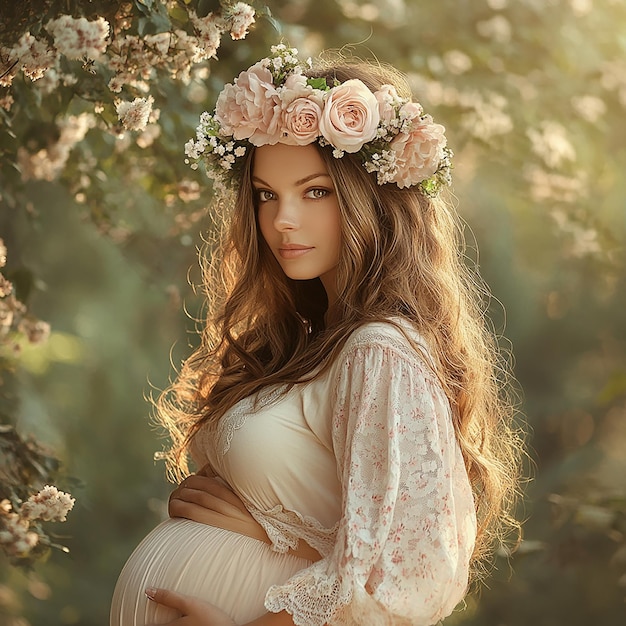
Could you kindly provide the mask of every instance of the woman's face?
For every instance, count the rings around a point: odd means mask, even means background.
[[[315,146],[293,146],[277,144],[258,147],[255,151],[252,178],[258,210],[258,221],[262,235],[286,275],[293,280],[320,278],[328,295],[329,304],[336,299],[336,270],[339,260],[341,241],[341,228],[340,211],[334,186],[327,169]]]

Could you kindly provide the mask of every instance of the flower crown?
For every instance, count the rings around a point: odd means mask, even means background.
[[[360,80],[353,79],[329,85],[326,78],[308,78],[297,58],[297,50],[281,44],[271,48],[272,56],[261,60],[239,75],[232,84],[227,84],[219,95],[214,113],[203,112],[195,138],[185,144],[186,161],[196,170],[199,161],[204,161],[208,174],[220,189],[236,187],[240,178],[242,164],[249,147],[277,144],[307,145],[316,141],[322,146],[331,145],[334,158],[342,158],[346,152],[356,154],[368,172],[376,174],[377,184],[395,183],[400,189],[418,185],[427,196],[435,196],[443,185],[449,185],[452,153],[446,146],[445,128],[424,113],[421,105],[399,96],[392,85],[384,85],[374,93]],[[310,59],[306,63],[307,70],[312,67]]]

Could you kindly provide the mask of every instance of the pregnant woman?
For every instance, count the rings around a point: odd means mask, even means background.
[[[480,309],[480,283],[463,264],[455,212],[443,198],[451,163],[443,129],[413,101],[405,80],[394,69],[343,60],[300,65],[296,51],[280,45],[223,89],[213,114],[203,113],[196,139],[185,146],[190,160],[203,162],[221,194],[215,206],[225,226],[220,248],[213,249],[205,272],[208,313],[201,344],[157,403],[157,416],[172,436],[168,465],[175,478],[185,478],[170,501],[171,518],[149,533],[130,557],[118,579],[111,608],[111,626],[159,624],[217,626],[237,624],[318,626],[329,625],[433,625],[450,614],[466,593],[469,582],[506,528],[516,527],[508,512],[517,486],[520,444],[511,426],[512,411],[499,386],[499,356]],[[202,472],[188,476],[188,456]]]

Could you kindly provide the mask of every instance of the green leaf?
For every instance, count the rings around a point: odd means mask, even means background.
[[[151,24],[149,18],[145,17],[139,17],[137,25],[137,31],[138,35],[142,37],[150,32]]]
[[[283,30],[282,25],[273,15],[269,7],[265,6],[256,11],[256,19],[264,19],[276,30],[277,34],[282,35]]]
[[[182,7],[178,5],[174,5],[168,12],[171,19],[182,24],[186,23],[189,19],[187,11]]]
[[[330,89],[329,88],[326,82],[326,78],[320,77],[318,78],[310,78],[307,80],[307,84],[315,89],[326,91]]]
[[[153,0],[135,0],[135,4],[138,9],[142,14],[146,16],[150,16],[153,5]]]

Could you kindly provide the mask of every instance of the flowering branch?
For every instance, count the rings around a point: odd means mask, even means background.
[[[41,522],[64,522],[68,513],[74,506],[75,499],[68,494],[59,490],[54,486],[46,485],[37,493],[30,496],[26,502],[14,508],[9,499],[3,499],[0,503],[0,545],[9,558],[16,560],[27,560],[32,550],[39,545],[59,547],[64,551],[68,549],[51,543],[41,526]]]
[[[152,154],[141,152],[159,140],[161,151],[172,153],[162,161],[172,163],[166,176],[160,178],[148,192],[159,199],[162,210],[169,211],[174,203],[200,202],[199,185],[176,173],[175,154],[179,155],[181,171],[184,167],[179,125],[180,110],[172,111],[177,120],[162,120],[158,103],[167,101],[172,93],[191,99],[193,90],[206,92],[205,80],[209,73],[208,61],[215,60],[224,36],[236,41],[245,38],[255,22],[257,11],[244,1],[220,0],[211,12],[202,11],[199,0],[138,0],[115,3],[97,0],[87,3],[74,0],[26,0],[3,5],[0,23],[0,213],[4,216],[29,206],[28,185],[31,181],[62,181],[78,203],[86,203],[100,229],[122,240],[126,231],[111,226],[110,195],[142,178]],[[31,441],[24,441],[11,424],[13,416],[2,413],[0,422],[0,547],[15,564],[31,564],[55,545],[43,529],[46,522],[64,519],[74,500],[53,486],[59,461]],[[0,386],[5,384],[18,363],[22,346],[45,342],[50,333],[50,325],[31,314],[10,273],[5,270],[7,249],[0,238]],[[192,212],[184,221],[185,225],[199,219],[199,211]],[[6,387],[0,387],[1,399],[7,398]],[[184,228],[179,219],[172,232]],[[136,148],[124,162],[128,147]]]
[[[54,542],[44,528],[44,523],[65,521],[67,515],[74,505],[74,498],[49,483],[58,478],[59,461],[48,453],[39,445],[33,441],[23,439],[12,426],[0,424],[0,548],[15,565],[29,565],[46,554],[50,548],[56,548],[68,552],[66,548]]]
[[[229,34],[232,40],[244,39],[255,22],[255,9],[243,2],[220,1],[218,10],[201,16],[195,2],[168,0],[137,0],[120,4],[112,15],[98,9],[93,2],[89,7],[75,6],[86,14],[76,17],[63,13],[67,3],[55,1],[45,3],[43,15],[32,10],[8,25],[13,45],[0,45],[0,114],[0,126],[4,125],[16,135],[17,113],[15,91],[31,90],[38,102],[50,95],[69,93],[91,103],[91,110],[81,109],[77,115],[64,117],[61,110],[47,137],[31,146],[16,141],[14,151],[5,150],[0,158],[18,169],[22,180],[53,180],[62,175],[73,147],[83,140],[88,130],[95,127],[119,137],[126,131],[142,133],[136,137],[139,145],[147,146],[161,133],[158,125],[159,109],[153,109],[154,97],[150,92],[155,81],[163,77],[187,85],[210,59],[216,59],[223,35]],[[21,73],[23,80],[16,82]]]
[[[7,358],[19,354],[22,339],[26,338],[29,343],[36,344],[45,342],[49,336],[50,328],[49,324],[36,318],[28,312],[26,305],[16,298],[13,283],[0,271],[0,359]],[[0,270],[6,265],[7,257],[7,251],[4,241],[0,238]]]

